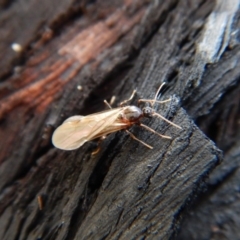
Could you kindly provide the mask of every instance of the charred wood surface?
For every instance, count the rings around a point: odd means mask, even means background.
[[[239,164],[240,134],[239,130],[240,90],[239,1],[179,1],[175,0],[163,1],[134,0],[124,1],[89,1],[73,2],[67,1],[15,2],[2,0],[0,4],[1,8],[0,21],[1,26],[0,59],[0,202],[0,239],[210,239],[239,239]],[[159,101],[171,98],[170,102],[157,105],[157,112],[183,128],[180,130],[159,119],[144,119],[143,123],[162,134],[169,135],[172,139],[163,139],[135,125],[130,130],[136,137],[153,146],[153,151],[137,142],[124,132],[117,132],[110,135],[102,142],[100,151],[95,155],[90,154],[96,149],[96,143],[88,142],[76,151],[63,151],[52,147],[51,138],[54,129],[70,116],[91,114],[106,109],[103,100],[117,97],[113,107],[130,96],[134,88],[138,90],[139,97],[153,98],[161,82],[166,82],[166,86],[158,97]],[[12,43],[19,43],[20,49],[12,48]],[[130,103],[137,104],[137,98]]]

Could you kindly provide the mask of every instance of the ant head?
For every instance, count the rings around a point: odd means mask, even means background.
[[[145,106],[142,110],[144,118],[145,117],[149,118],[153,117],[154,109],[148,106],[146,108]]]

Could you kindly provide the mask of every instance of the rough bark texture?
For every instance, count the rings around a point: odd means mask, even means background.
[[[130,0],[120,1],[30,1],[13,1],[1,0],[0,29],[1,40],[0,45],[0,152],[0,239],[197,239],[240,239],[238,228],[240,221],[239,191],[240,135],[239,127],[240,91],[239,1],[235,0],[201,1],[170,0],[166,1]],[[154,147],[151,151],[123,132],[117,132],[110,135],[102,142],[100,152],[95,155],[90,155],[97,145],[89,142],[76,151],[64,151],[54,148],[51,143],[52,131],[68,117],[75,115],[85,115],[106,109],[102,101],[116,95],[117,102],[127,99],[135,88],[143,98],[152,98],[162,82],[166,82],[166,86],[159,97],[160,101],[172,97],[172,102],[157,106],[157,111],[170,120],[181,126],[180,130],[159,119],[143,119],[144,123],[158,132],[171,136],[173,140],[163,139],[137,126],[130,129],[135,136]],[[11,43],[20,43],[22,51],[14,52],[11,48]],[[130,104],[136,104],[135,98]]]

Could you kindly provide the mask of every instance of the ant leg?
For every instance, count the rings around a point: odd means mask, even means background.
[[[112,109],[111,105],[115,102],[116,98],[117,97],[113,95],[110,100],[110,102],[109,104],[107,100],[104,100],[104,102],[110,110],[111,109]]]
[[[133,139],[141,143],[147,147],[151,149],[153,149],[153,147],[147,144],[139,139],[130,132],[127,130],[125,130]]]
[[[163,135],[157,132],[151,128],[141,123],[138,125],[153,133],[158,135],[159,136],[163,138],[169,139],[173,139],[169,136]]]
[[[96,155],[100,150],[100,145],[102,141],[106,138],[106,136],[102,136],[98,141],[97,145],[97,149],[90,154],[92,155]]]
[[[111,105],[106,101],[108,100],[104,100],[104,102],[107,106],[108,107],[111,109],[112,109]]]
[[[119,104],[120,106],[121,107],[128,102],[132,100],[136,93],[136,88],[132,93],[132,94],[129,99],[123,101]]]
[[[114,103],[116,99],[116,97],[117,96],[113,95],[110,100],[110,105],[112,106]]]
[[[164,117],[159,114],[155,112],[151,115],[156,116],[167,122],[172,125],[176,127],[176,128],[183,129],[181,127],[176,124],[175,124]]]

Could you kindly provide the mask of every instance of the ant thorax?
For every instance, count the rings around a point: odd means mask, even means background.
[[[123,120],[124,120],[128,122],[134,122],[138,121],[142,116],[143,118],[143,111],[139,108],[135,106],[127,106],[123,108],[123,112],[121,113],[119,117]]]

